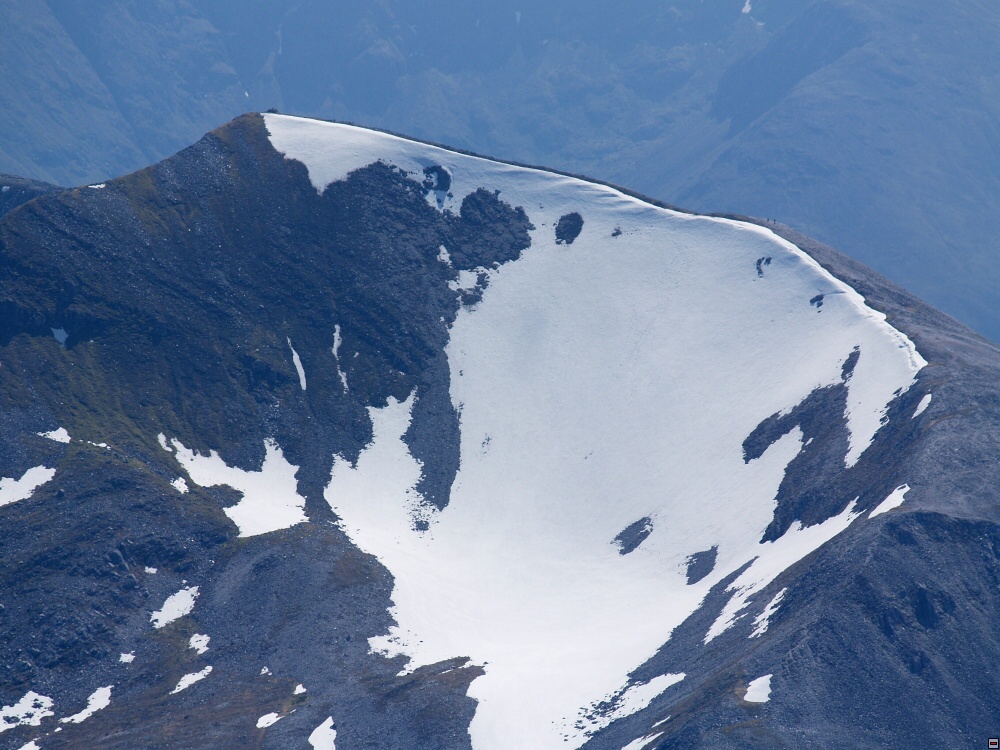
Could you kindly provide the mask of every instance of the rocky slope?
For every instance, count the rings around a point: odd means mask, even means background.
[[[0,174],[0,216],[40,195],[61,190],[58,186],[53,185],[39,181],[27,179],[11,175]]]
[[[479,158],[364,129],[273,115],[246,115],[157,166],[98,186],[47,194],[10,211],[0,222],[0,509],[4,521],[0,660],[11,666],[0,684],[0,743],[42,747],[585,748],[966,746],[991,732],[996,721],[998,539],[994,485],[998,408],[996,348],[862,266],[783,227],[679,212],[605,185]]]

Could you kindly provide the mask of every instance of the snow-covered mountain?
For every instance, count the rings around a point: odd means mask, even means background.
[[[1000,280],[997,239],[1000,234],[1000,81],[996,73],[997,3],[948,0],[930,2],[851,0],[633,0],[626,9],[593,0],[435,0],[418,4],[401,0],[161,0],[143,3],[126,0],[8,0],[0,6],[0,171],[70,185],[103,181],[163,159],[233,116],[267,108],[385,128],[481,153],[598,177],[700,211],[734,211],[778,219],[851,254],[992,339],[1000,342],[1000,310],[993,302]]]
[[[41,196],[0,220],[0,489],[3,621],[0,742],[40,747],[609,748],[881,745],[890,737],[928,748],[997,719],[991,670],[968,676],[996,644],[995,502],[987,486],[996,431],[996,349],[859,266],[778,226],[677,211],[604,184],[498,162],[354,126],[270,114],[244,116],[160,165],[107,183]]]

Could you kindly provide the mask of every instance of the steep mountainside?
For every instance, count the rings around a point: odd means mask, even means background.
[[[995,498],[1000,351],[867,269],[780,226],[680,212],[598,183],[492,161],[361,128],[274,115],[245,115],[159,165],[100,185],[42,195],[0,219],[0,554],[0,661],[11,666],[0,683],[0,742],[41,747],[508,748],[962,747],[996,727],[1000,533]]]

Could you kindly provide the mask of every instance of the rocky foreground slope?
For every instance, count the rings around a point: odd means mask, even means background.
[[[0,610],[0,743],[5,746],[403,748],[966,747],[996,731],[997,485],[997,348],[859,265],[782,227],[677,212],[604,185],[461,154],[370,130],[275,115],[246,115],[155,167],[100,185],[42,195],[0,219]]]

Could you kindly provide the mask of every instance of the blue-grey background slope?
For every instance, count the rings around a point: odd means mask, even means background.
[[[673,203],[704,211],[733,211],[781,220],[860,259],[993,339],[1000,339],[1000,309],[994,304],[1000,273],[996,262],[1000,185],[1000,53],[1000,6],[989,2],[869,3],[858,0],[678,0],[672,4],[641,0],[624,5],[561,0],[473,2],[324,2],[320,0],[164,0],[154,4],[112,0],[9,0],[0,7],[0,108],[0,171],[68,185],[103,180],[164,158],[239,112],[275,107],[285,112],[354,121],[509,159],[541,164],[619,183]]]

